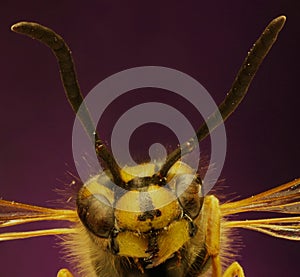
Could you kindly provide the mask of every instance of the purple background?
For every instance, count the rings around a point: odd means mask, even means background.
[[[147,65],[159,65],[174,68],[190,75],[204,85],[218,103],[222,100],[249,48],[269,21],[280,14],[285,14],[288,20],[279,40],[262,66],[245,100],[237,111],[226,124],[228,139],[228,150],[225,166],[221,177],[226,179],[224,193],[246,196],[263,191],[299,176],[299,95],[298,91],[299,69],[299,29],[300,7],[298,1],[231,1],[232,4],[194,1],[166,1],[162,4],[157,1],[131,1],[126,4],[119,1],[91,1],[87,4],[76,4],[72,1],[25,1],[16,0],[8,4],[1,4],[0,16],[1,58],[1,97],[0,124],[1,128],[0,147],[0,196],[5,199],[40,205],[56,206],[50,202],[58,198],[53,188],[62,187],[60,180],[66,181],[65,171],[69,170],[74,173],[71,144],[71,133],[74,116],[65,99],[54,57],[50,51],[38,43],[12,33],[9,28],[11,24],[21,20],[37,21],[52,28],[62,35],[72,48],[82,89],[85,94],[107,76],[131,67]],[[269,276],[295,276],[299,271],[300,243],[284,241],[253,232],[242,231],[244,246],[239,260],[245,269],[246,276],[264,277]],[[59,268],[65,264],[59,257],[59,249],[53,246],[56,239],[47,237],[0,243],[0,276],[54,277]],[[104,139],[108,132],[102,131]]]

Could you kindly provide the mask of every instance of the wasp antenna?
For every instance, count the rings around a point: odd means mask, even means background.
[[[159,175],[162,176],[166,176],[166,175],[173,164],[177,161],[184,155],[190,152],[194,149],[194,145],[198,143],[208,136],[209,132],[213,130],[225,121],[238,106],[244,97],[259,67],[275,42],[279,33],[283,27],[286,20],[286,16],[279,16],[270,22],[261,35],[250,50],[238,72],[238,73],[232,85],[223,102],[219,106],[217,111],[216,111],[208,117],[207,122],[202,124],[197,131],[195,137],[189,140],[169,154],[164,165],[161,168]],[[208,126],[211,126],[209,130]]]
[[[15,32],[26,35],[41,42],[49,47],[53,52],[57,59],[59,65],[61,78],[68,101],[76,114],[79,118],[88,135],[92,141],[95,140],[95,150],[99,159],[101,158],[106,164],[112,174],[115,184],[123,184],[120,173],[120,169],[114,158],[100,139],[95,130],[95,126],[87,108],[83,100],[79,84],[77,80],[76,71],[70,49],[61,36],[57,34],[52,30],[37,23],[31,22],[20,22],[13,25],[10,29]]]
[[[64,41],[62,37],[57,34],[52,30],[37,23],[29,22],[20,22],[15,24],[11,28],[11,30],[17,33],[23,34],[35,39],[45,44],[52,50],[58,61],[59,65],[62,82],[66,93],[67,98],[75,113],[77,113],[80,106],[83,102],[83,98],[80,89],[77,79],[73,60],[71,55],[71,51]],[[88,112],[85,106],[84,108],[86,115],[79,115],[85,129],[89,136],[93,136],[91,137],[94,138],[93,134],[95,130],[94,125]]]

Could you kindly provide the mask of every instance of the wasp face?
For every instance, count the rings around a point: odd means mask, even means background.
[[[121,172],[121,176],[129,190],[120,189],[113,184],[109,176],[104,173],[93,178],[87,182],[79,192],[77,201],[78,209],[78,214],[83,224],[91,234],[96,242],[106,247],[106,251],[118,256],[134,258],[142,268],[149,268],[157,266],[171,257],[192,237],[197,233],[197,227],[193,220],[198,216],[201,209],[201,196],[199,192],[201,188],[200,179],[193,173],[191,168],[182,162],[177,162],[169,171],[166,178],[159,178],[155,173],[155,164],[146,164],[123,168]]]

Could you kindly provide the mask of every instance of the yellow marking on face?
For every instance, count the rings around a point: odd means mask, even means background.
[[[147,163],[143,164],[142,164],[135,166],[130,166],[132,167],[127,166],[123,167],[120,173],[121,175],[121,177],[124,182],[128,182],[136,177],[141,177],[152,176],[155,172],[155,164]]]
[[[172,221],[176,219],[181,215],[182,211],[180,206],[175,196],[171,191],[157,185],[150,185],[146,193],[148,194],[150,203],[145,203],[149,200],[141,201],[141,192],[136,190],[129,191],[119,199],[116,205],[115,215],[117,222],[118,228],[122,229],[135,231],[140,232],[146,232],[153,228],[156,229],[160,229],[165,227],[169,225]],[[142,221],[138,218],[144,214],[143,208],[147,208],[147,204],[153,205],[154,209],[159,209],[161,213],[160,217],[155,215],[153,219],[147,219],[144,221]]]
[[[128,231],[126,231],[118,234],[116,241],[118,245],[119,249],[118,255],[123,256],[133,257],[140,258],[145,258],[149,256],[149,253],[145,253],[148,247],[148,241],[146,237],[141,234],[136,233]]]
[[[157,266],[166,260],[177,251],[190,239],[189,232],[189,224],[187,220],[181,219],[181,220],[173,222],[167,229],[166,231],[161,232],[161,233],[158,237],[158,246],[159,250],[158,255],[153,261],[153,266]]]
[[[158,251],[157,256],[153,261],[153,266],[156,266],[165,261],[177,251],[190,239],[188,222],[182,218],[181,220],[171,223],[169,227],[162,229],[157,235],[157,240],[159,252]],[[147,235],[139,233],[128,231],[123,231],[125,232],[120,232],[116,238],[116,241],[119,247],[118,255],[123,256],[141,258],[145,258],[150,256],[150,254],[146,252],[148,248],[148,240]]]

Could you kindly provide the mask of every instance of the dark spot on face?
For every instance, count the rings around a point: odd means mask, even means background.
[[[157,210],[146,211],[142,214],[138,216],[138,220],[141,221],[146,221],[148,219],[152,220],[156,217],[160,217],[161,215],[161,211],[159,209],[155,209]]]

